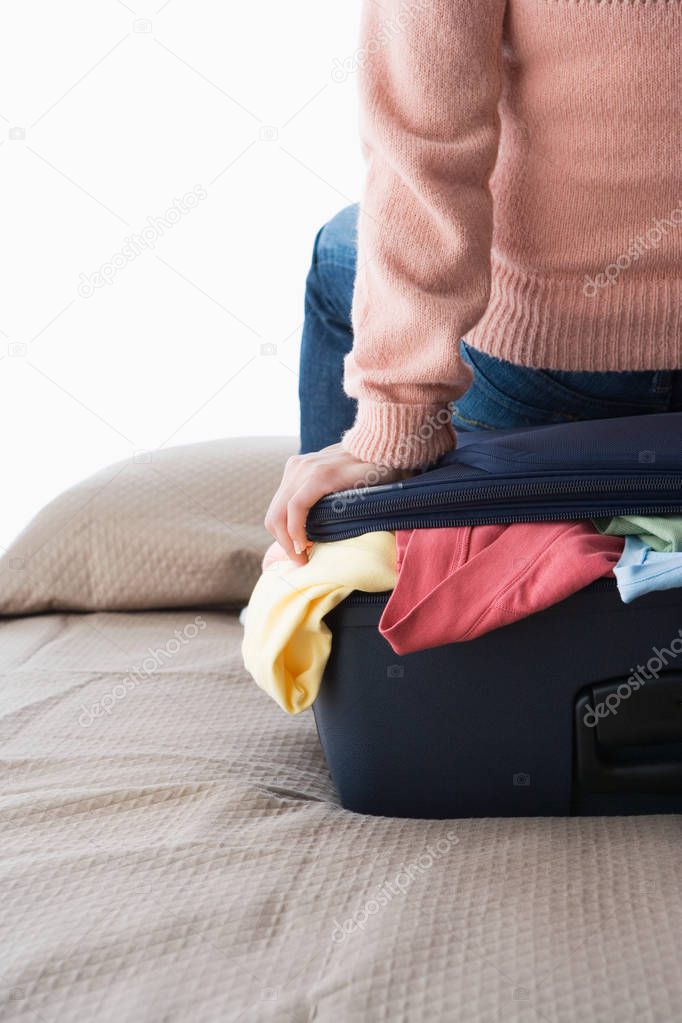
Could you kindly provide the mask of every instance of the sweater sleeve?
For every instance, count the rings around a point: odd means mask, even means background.
[[[429,463],[456,443],[446,405],[469,387],[470,373],[459,357],[459,341],[481,318],[489,301],[492,206],[489,181],[496,160],[499,138],[498,104],[501,87],[502,35],[506,0],[365,0],[358,63],[360,82],[362,140],[368,173],[358,228],[358,266],[353,303],[354,348],[345,362],[345,390],[359,402],[356,422],[343,438],[344,448],[363,460],[410,469]]]

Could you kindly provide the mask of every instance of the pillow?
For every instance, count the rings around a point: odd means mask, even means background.
[[[287,457],[297,450],[295,438],[238,438],[212,441],[144,453],[107,468],[64,492],[39,512],[0,559],[0,614],[12,615],[46,611],[129,610],[215,604],[234,606],[246,602],[260,572],[261,559],[271,540],[262,523],[270,499],[277,486]]]

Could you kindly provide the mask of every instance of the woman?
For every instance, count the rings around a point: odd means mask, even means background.
[[[289,462],[265,523],[293,561],[305,561],[307,511],[323,494],[369,482],[387,482],[430,463],[456,444],[456,430],[498,428],[682,409],[682,0],[381,0],[366,0],[357,66],[360,80],[363,140],[368,169],[363,209],[347,208],[318,234],[307,290],[300,384],[302,454]]]

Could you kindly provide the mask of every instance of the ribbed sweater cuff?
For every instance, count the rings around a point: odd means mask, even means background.
[[[441,405],[408,405],[366,401],[360,401],[354,426],[344,436],[342,442],[344,449],[363,461],[395,468],[413,469],[426,466],[454,447],[456,442],[449,408]]]

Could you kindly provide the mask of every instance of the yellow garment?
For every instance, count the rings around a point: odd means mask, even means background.
[[[331,646],[331,632],[321,619],[355,590],[378,592],[392,590],[396,582],[396,547],[394,533],[375,532],[342,541],[314,545],[307,565],[299,566],[288,560],[277,562],[264,571],[253,592],[246,612],[245,631],[242,649],[245,666],[257,683],[289,714],[299,713],[309,707],[316,698]]]

